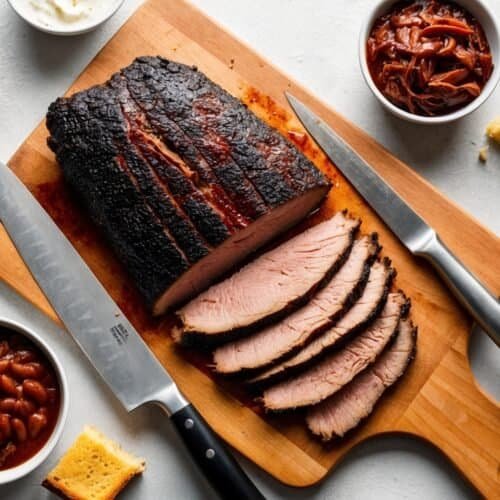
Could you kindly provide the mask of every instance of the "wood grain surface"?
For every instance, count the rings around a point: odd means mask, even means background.
[[[346,208],[363,219],[362,232],[378,231],[384,248],[383,253],[391,258],[399,273],[395,285],[402,288],[412,298],[414,319],[419,327],[418,353],[406,376],[377,407],[372,417],[360,428],[339,444],[326,447],[309,436],[301,419],[291,416],[266,416],[255,410],[230,384],[214,380],[173,346],[169,336],[169,317],[154,321],[148,314],[125,272],[67,191],[53,155],[46,146],[47,132],[43,123],[32,133],[10,161],[10,166],[41,202],[125,312],[157,356],[216,431],[234,447],[282,482],[301,488],[318,482],[356,444],[372,436],[390,432],[406,433],[423,438],[442,450],[483,495],[492,499],[499,490],[500,428],[500,408],[476,386],[466,355],[471,322],[426,263],[413,258],[307,137],[287,106],[282,91],[289,90],[310,106],[375,167],[378,171],[440,234],[446,243],[494,293],[500,294],[500,243],[497,237],[480,225],[360,130],[322,103],[189,4],[176,0],[151,0],[143,5],[89,65],[71,88],[70,93],[107,80],[111,74],[140,55],[158,55],[196,66],[228,91],[241,98],[260,116],[294,140],[315,163],[333,179],[334,188],[321,210],[310,223],[329,216],[336,210]],[[18,256],[3,229],[0,233],[0,277],[57,322],[57,317]]]

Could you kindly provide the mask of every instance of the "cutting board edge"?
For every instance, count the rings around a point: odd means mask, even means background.
[[[471,220],[473,220],[473,218],[454,203],[439,193],[433,186],[428,183],[431,188],[444,198],[460,212]],[[477,223],[477,226],[481,227],[489,237],[495,238],[495,235],[490,231],[479,223]],[[313,484],[315,484],[325,478],[329,473],[327,468],[327,472],[322,476],[318,478],[318,480],[313,483],[304,484],[304,487]],[[424,180],[410,168],[403,164],[402,166],[408,170],[411,174],[417,176],[419,179]],[[309,98],[313,101],[319,101],[318,107],[322,105],[322,103],[317,97],[309,95]],[[301,92],[307,94],[305,89],[302,85],[294,83]],[[336,111],[331,109],[327,104],[325,112],[329,112],[336,116]],[[14,154],[9,163],[13,161],[16,156],[16,154],[20,152],[22,145]],[[245,43],[238,40],[239,43],[248,51],[249,47]],[[87,71],[87,70],[92,63],[92,60],[82,72],[78,78]],[[333,470],[343,459],[339,459],[336,463],[330,470]],[[280,69],[279,71],[273,63],[268,63],[268,65],[274,68],[281,73],[282,73]],[[206,17],[206,15],[200,10],[195,7],[194,8],[199,12],[201,16]],[[226,28],[217,23],[219,29],[225,32]],[[262,57],[254,54],[250,48],[250,52],[256,57],[260,57],[262,60]],[[354,127],[359,130],[361,130],[356,125],[350,124]],[[105,46],[98,52],[100,53],[107,47]],[[30,138],[35,132],[36,134],[37,129],[29,136]],[[120,30],[113,38],[117,37],[121,30]],[[373,436],[368,436],[365,438],[369,439]],[[141,7],[141,9],[146,7],[146,4]],[[284,75],[284,77],[289,78],[288,75]],[[210,50],[205,47],[202,47],[206,50]],[[290,484],[285,481],[282,481],[286,484]],[[391,154],[386,151],[385,149],[386,154]],[[211,19],[210,22],[214,22]],[[392,430],[387,432],[393,432]],[[279,479],[280,481],[283,479]]]

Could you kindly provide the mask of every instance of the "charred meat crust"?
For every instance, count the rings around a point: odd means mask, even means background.
[[[330,185],[326,177],[281,135],[259,120],[240,102],[195,69],[157,57],[138,58],[105,84],[96,86],[67,98],[58,98],[49,108],[46,121],[50,134],[48,145],[55,153],[68,183],[87,209],[93,221],[102,231],[130,274],[137,287],[152,308],[160,298],[188,269],[235,233],[278,206],[312,189],[324,188],[326,193]],[[163,148],[172,152],[181,164],[163,154]]]
[[[180,155],[177,161],[163,154],[154,141],[162,142],[156,136],[164,137],[166,132],[156,130],[148,120],[147,115],[129,93],[126,78],[118,73],[111,79],[109,84],[118,94],[122,112],[128,124],[128,131],[129,139],[154,170],[160,183],[168,187],[171,196],[183,210],[206,241],[213,245],[221,243],[236,229],[247,226],[250,221],[236,210],[225,193],[214,197],[215,184],[208,186],[198,180],[196,183],[192,172],[184,172],[178,161],[182,161]],[[221,212],[219,205],[221,201],[225,210]]]
[[[314,293],[326,285],[334,274],[340,269],[347,259],[351,251],[355,236],[359,228],[359,224],[351,232],[349,236],[349,244],[341,255],[319,283],[317,283],[303,295],[295,300],[288,303],[286,307],[275,313],[267,316],[245,327],[235,329],[214,335],[208,335],[204,332],[192,331],[184,331],[181,336],[180,344],[185,347],[193,347],[208,350],[235,339],[251,334],[264,327],[283,318],[306,303]]]
[[[385,257],[383,260],[385,266],[389,269],[384,286],[384,289],[381,298],[365,319],[350,330],[332,345],[326,347],[318,354],[297,365],[290,366],[283,370],[269,375],[265,378],[261,378],[260,369],[256,376],[248,380],[245,380],[246,385],[253,391],[260,391],[265,389],[271,385],[277,383],[306,369],[320,361],[327,355],[344,347],[350,340],[374,321],[379,315],[385,305],[391,286],[393,280],[396,275],[396,270],[390,267],[391,263],[389,259]],[[283,358],[280,362],[284,362]]]
[[[63,168],[66,179],[87,208],[93,221],[101,228],[121,260],[127,263],[128,270],[146,300],[151,303],[166,288],[172,284],[178,275],[189,267],[187,260],[145,201],[128,174],[120,166],[120,152],[116,144],[125,143],[125,126],[119,110],[115,104],[113,93],[104,87],[97,87],[70,100],[59,99],[50,107],[47,123],[53,134],[49,142]]]
[[[157,180],[152,165],[141,156],[138,151],[129,146],[124,149],[121,165],[123,169],[129,175],[147,204],[155,214],[164,227],[167,227],[188,262],[194,263],[209,253],[210,247],[192,225],[187,217],[171,202],[172,198]]]
[[[214,165],[230,164],[231,172],[237,167],[242,170],[244,177],[251,182],[267,205],[272,207],[280,205],[312,182],[317,183],[322,176],[311,170],[305,157],[297,155],[294,147],[278,133],[265,125],[239,101],[201,73],[183,65],[160,58],[140,58],[122,72],[130,83],[130,92],[143,109],[161,106],[163,111],[184,133],[209,164]],[[190,89],[179,97],[179,90]]]
[[[219,372],[213,368],[217,374],[226,378],[242,379],[249,378],[256,376],[261,372],[272,367],[281,362],[285,361],[290,358],[329,328],[343,316],[361,296],[367,283],[371,267],[382,247],[379,245],[377,232],[370,235],[370,243],[376,247],[373,253],[365,262],[362,273],[359,280],[346,298],[340,310],[335,314],[330,317],[330,321],[317,329],[309,335],[305,341],[297,345],[286,353],[281,356],[276,358],[271,362],[256,368],[248,368],[242,369],[236,372]],[[257,381],[254,388],[258,389],[259,385]]]

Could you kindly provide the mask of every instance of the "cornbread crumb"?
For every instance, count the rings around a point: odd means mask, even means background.
[[[479,150],[479,160],[484,163],[487,161],[488,154],[488,148],[486,145]]]
[[[110,440],[93,427],[85,426],[83,431],[57,465],[48,475],[42,485],[56,493],[62,498],[77,500],[113,500],[130,480],[145,469],[145,461],[135,457],[125,451],[116,443]]]
[[[491,121],[487,126],[486,129],[486,133],[489,138],[496,142],[500,144],[500,116]]]

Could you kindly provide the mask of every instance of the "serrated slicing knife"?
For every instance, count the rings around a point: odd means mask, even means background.
[[[21,256],[67,329],[93,365],[126,409],[130,411],[144,404],[152,403],[161,407],[169,417],[198,466],[220,497],[226,500],[264,498],[195,408],[184,397],[169,374],[157,360],[134,328],[70,243],[35,198],[9,168],[0,162],[0,219]]]
[[[451,291],[482,328],[499,347],[500,345],[500,303],[480,282],[453,254],[443,243],[434,229],[427,224],[375,171],[372,167],[353,150],[329,126],[293,95],[285,92],[289,104],[307,131],[330,159],[359,193],[381,218],[398,238],[413,254],[424,258],[432,264]]]

